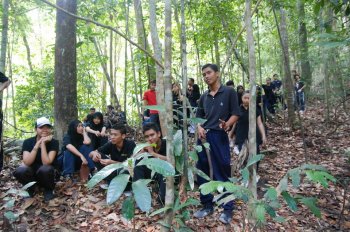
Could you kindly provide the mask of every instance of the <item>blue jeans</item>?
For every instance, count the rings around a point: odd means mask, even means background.
[[[82,162],[80,158],[71,152],[68,149],[64,151],[63,160],[63,175],[68,175],[73,174],[76,170],[80,170],[80,169]],[[89,154],[92,150],[93,149],[89,146],[87,145],[83,145],[79,147],[79,151],[85,158],[88,162],[88,166],[90,170],[93,170],[95,167],[95,165],[93,161],[89,156]]]
[[[305,98],[303,90],[302,92],[296,92],[296,97],[295,95],[296,99],[296,105],[298,110],[305,111]]]

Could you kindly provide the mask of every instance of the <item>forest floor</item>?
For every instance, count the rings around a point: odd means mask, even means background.
[[[345,155],[345,150],[350,148],[350,117],[338,107],[337,112],[332,112],[332,117],[327,128],[321,104],[315,104],[306,111],[304,118],[306,149],[306,155],[311,163],[322,165],[328,169],[331,174],[337,178],[337,183],[330,182],[327,189],[303,180],[299,188],[295,189],[289,186],[290,191],[294,194],[298,194],[318,198],[317,205],[321,211],[321,217],[317,218],[304,206],[298,204],[298,210],[294,213],[285,205],[278,211],[278,215],[283,216],[287,221],[283,223],[278,223],[269,218],[266,223],[260,230],[265,231],[350,231],[349,181],[350,177],[350,167],[348,159]],[[18,231],[131,231],[134,226],[136,230],[150,232],[159,230],[159,224],[160,216],[150,217],[136,209],[135,219],[133,223],[129,222],[122,217],[121,210],[124,195],[115,204],[108,206],[106,202],[106,192],[99,187],[89,190],[85,185],[77,184],[67,187],[67,183],[59,182],[56,188],[56,198],[48,203],[44,203],[42,193],[27,199],[17,198],[14,209],[20,216],[14,225]],[[304,163],[305,159],[301,130],[292,131],[287,127],[283,116],[276,119],[276,123],[267,123],[268,131],[268,143],[267,150],[274,151],[264,157],[260,165],[259,174],[261,178],[258,185],[258,189],[261,194],[269,186],[277,186],[279,181],[289,169],[297,167]],[[242,231],[246,220],[244,216],[245,206],[242,202],[238,202],[231,225],[223,225],[218,219],[221,209],[216,209],[214,214],[204,219],[199,220],[192,217],[185,224],[194,231]],[[11,175],[19,161],[11,161],[0,174],[0,230],[9,231],[2,216],[5,211],[4,205],[6,193],[9,189],[17,189],[21,187]],[[188,192],[189,197],[199,198],[199,192]],[[152,204],[155,210],[159,208],[154,197]],[[198,208],[192,205],[190,209],[191,213]]]

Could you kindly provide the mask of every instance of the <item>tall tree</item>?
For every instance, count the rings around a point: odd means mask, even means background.
[[[55,61],[54,102],[55,129],[56,135],[59,141],[62,141],[63,135],[67,128],[68,124],[71,120],[76,119],[78,115],[77,104],[77,79],[76,56],[76,19],[57,9],[56,18],[56,26]],[[66,10],[74,14],[77,12],[77,0],[57,0],[56,4]]]
[[[3,8],[2,17],[2,31],[1,44],[0,65],[0,72],[5,73],[6,61],[7,42],[8,38],[8,28],[9,8],[9,0],[4,0],[3,3],[2,10]],[[0,171],[2,170],[3,164],[3,112],[2,108],[3,98],[3,92],[1,92],[0,95],[0,147]]]
[[[299,25],[298,29],[300,53],[301,73],[301,75],[306,84],[306,90],[309,90],[312,82],[312,76],[309,58],[308,45],[308,39],[306,26],[305,19],[305,0],[298,0],[297,2],[297,6]]]

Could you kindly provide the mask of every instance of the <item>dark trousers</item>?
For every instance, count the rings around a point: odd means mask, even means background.
[[[80,158],[74,154],[72,153],[71,153],[68,149],[64,151],[63,158],[63,175],[69,175],[73,174],[76,170],[80,170],[80,169],[82,162]],[[95,167],[95,165],[93,161],[89,156],[89,154],[92,150],[93,149],[89,146],[87,145],[83,145],[78,148],[79,152],[82,153],[85,158],[88,162],[88,166],[90,170],[93,170]]]
[[[209,130],[206,135],[206,139],[210,146],[210,156],[212,165],[213,173],[213,179],[217,181],[228,181],[231,175],[230,156],[230,150],[228,137],[225,131],[221,131]],[[209,176],[209,165],[207,155],[203,145],[203,150],[198,154],[198,158],[197,167],[199,169]],[[202,204],[206,207],[212,207],[214,203],[213,202],[213,195],[211,194],[204,195],[200,193],[200,199]],[[234,207],[233,200],[223,205],[224,210],[232,211]],[[199,185],[201,185],[207,182],[203,177],[197,176],[197,180]],[[202,145],[200,140],[198,140],[198,145]]]
[[[297,109],[301,111],[305,111],[305,99],[304,92],[296,92],[295,95],[296,93],[295,97],[295,101]]]
[[[138,166],[137,165],[134,169],[134,175],[133,180],[134,182],[140,179],[150,179],[151,177],[151,170],[146,167],[148,166],[142,165]],[[159,197],[160,199],[164,204],[165,200],[165,196],[166,186],[164,177],[160,174],[156,173],[153,178],[158,184],[159,190]]]
[[[36,181],[38,185],[42,187],[46,190],[53,190],[55,186],[54,177],[54,167],[50,165],[43,165],[37,168],[32,167],[23,165],[20,165],[13,173],[14,177],[22,184],[24,185],[30,182],[35,181]]]

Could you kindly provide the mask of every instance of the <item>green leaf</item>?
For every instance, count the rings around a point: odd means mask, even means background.
[[[320,183],[323,187],[328,188],[328,182],[329,180],[335,182],[336,180],[333,176],[326,172],[322,171],[305,171],[306,175],[307,175],[308,179],[314,182]]]
[[[291,178],[293,186],[294,187],[296,188],[299,187],[300,183],[300,174],[301,172],[299,168],[295,168],[293,169],[292,169],[289,171],[288,172]]]
[[[227,203],[237,199],[237,197],[235,195],[231,194],[228,195],[221,199],[216,203],[219,205],[225,205]]]
[[[194,176],[193,171],[190,167],[188,170],[187,176],[188,174],[188,182],[192,191],[194,188]]]
[[[164,212],[168,210],[169,209],[171,209],[171,207],[165,207],[161,208],[155,211],[150,214],[150,217],[152,217],[159,214]]]
[[[203,151],[203,149],[202,145],[198,145],[196,146],[195,147],[196,151],[199,153]]]
[[[7,201],[4,206],[6,206],[4,207],[8,209],[13,207],[15,203],[15,199],[10,199],[12,200]]]
[[[188,198],[185,203],[181,204],[180,205],[175,207],[174,210],[174,211],[178,211],[188,206],[195,206],[200,204],[200,201],[196,199],[192,198]]]
[[[248,162],[246,166],[247,167],[248,167],[256,163],[261,160],[264,156],[265,155],[255,155],[252,157],[251,158]]]
[[[130,175],[126,174],[119,174],[118,176],[114,177],[110,183],[110,184],[107,191],[107,204],[112,204],[116,201],[117,201],[124,191],[129,181],[129,179]]]
[[[193,123],[194,124],[202,124],[206,122],[208,120],[201,118],[189,118],[189,121]]]
[[[316,205],[316,199],[314,198],[303,198],[299,199],[299,202],[303,203],[304,205],[308,207],[315,216],[319,218],[321,217],[321,213],[319,208]]]
[[[174,155],[176,156],[180,156],[182,155],[183,147],[182,131],[181,130],[177,130],[177,131],[174,136],[173,141],[173,145]]]
[[[92,188],[98,183],[108,176],[113,172],[118,169],[123,167],[124,166],[123,163],[114,163],[116,164],[111,164],[105,167],[98,172],[88,181],[87,186],[88,188]]]
[[[297,204],[294,198],[291,196],[290,195],[288,192],[284,191],[281,194],[291,210],[295,212],[297,209]]]
[[[268,204],[264,204],[265,209],[268,214],[273,218],[277,217],[276,216],[276,212],[274,208]]]
[[[184,162],[184,156],[176,156],[175,158],[175,162],[176,170],[181,174],[183,174]]]
[[[198,156],[196,151],[189,151],[188,154],[191,159],[196,162],[198,161]]]
[[[220,181],[210,181],[208,182],[203,184],[199,186],[199,188],[202,194],[205,195],[206,195],[213,192],[217,191],[217,188],[224,183]]]
[[[28,192],[25,190],[19,190],[17,194],[22,197],[29,197],[30,196]]]
[[[10,189],[5,193],[8,194],[17,194],[18,192],[18,190],[16,189]]]
[[[278,192],[282,192],[287,190],[288,184],[288,175],[285,175],[280,181],[278,186],[277,189]]]
[[[266,221],[265,216],[266,211],[264,205],[262,204],[257,204],[255,208],[255,212],[256,218],[259,222],[264,222]]]
[[[146,105],[148,106],[143,106],[144,109],[155,110],[162,112],[165,112],[166,110],[165,106],[163,105]]]
[[[206,149],[210,149],[210,144],[207,142],[202,144]]]
[[[123,203],[122,208],[122,214],[125,219],[130,220],[134,217],[135,210],[134,199],[132,197],[128,197]]]
[[[18,216],[18,215],[13,213],[12,211],[7,211],[9,212],[5,212],[4,215],[9,221],[13,222],[17,220]]]
[[[134,193],[135,199],[136,202],[139,208],[144,212],[149,212],[149,211],[151,207],[151,194],[149,188],[147,187],[148,183],[152,180],[146,179],[141,179],[132,183],[132,188]]]
[[[266,193],[264,195],[267,200],[273,201],[277,200],[277,192],[275,188],[271,187],[266,191]]]
[[[148,147],[151,145],[148,143],[140,143],[142,144],[137,144],[133,151],[133,156],[137,154],[143,149],[146,147]]]
[[[278,216],[276,217],[274,217],[273,220],[279,223],[285,223],[286,221],[284,217]]]
[[[211,181],[210,177],[202,171],[201,170],[196,168],[197,167],[193,167],[193,172],[203,178],[208,181]]]
[[[142,164],[147,166],[150,169],[164,176],[164,177],[173,176],[175,175],[175,169],[169,162],[156,158],[151,158],[142,160]]]
[[[33,182],[30,182],[25,185],[20,189],[25,190],[26,190],[35,184],[36,184],[36,181],[31,181]]]
[[[243,179],[243,183],[246,183],[244,184],[248,183],[249,179],[249,171],[247,167],[246,167],[240,171]]]

